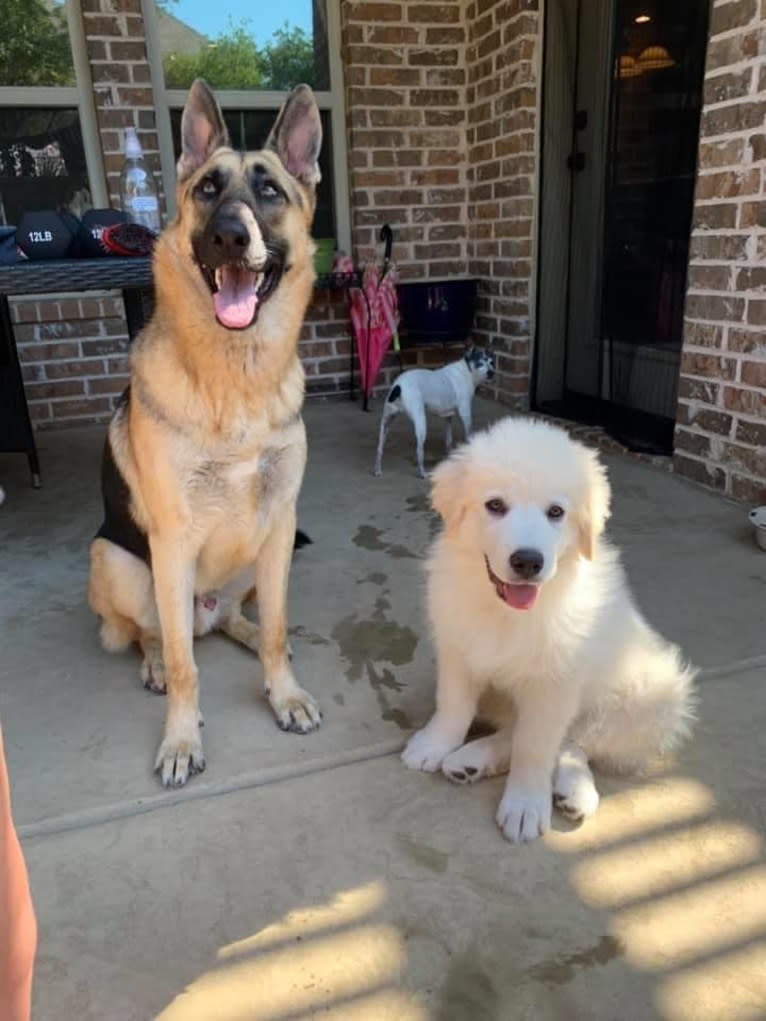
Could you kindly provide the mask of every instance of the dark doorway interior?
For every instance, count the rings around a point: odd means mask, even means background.
[[[668,453],[672,448],[683,321],[683,310],[694,188],[708,17],[707,4],[686,0],[550,0],[546,7],[539,280],[534,405],[547,412],[602,425],[631,448]]]

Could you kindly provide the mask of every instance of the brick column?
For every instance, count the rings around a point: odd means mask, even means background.
[[[766,36],[766,5],[759,7],[759,0],[716,0],[712,10],[700,136],[699,161],[687,293],[674,464],[676,472],[753,504],[766,502],[766,268],[766,202],[763,197],[766,171],[766,65],[762,64],[763,41]]]
[[[467,10],[469,41],[467,56],[469,125],[467,131],[468,173],[469,271],[481,279],[477,340],[494,343],[497,356],[496,397],[518,409],[528,408],[531,364],[535,218],[539,177],[537,155],[539,70],[542,24],[535,0],[470,0]]]
[[[124,158],[124,128],[130,125],[136,126],[148,166],[154,171],[163,207],[164,195],[161,175],[154,98],[146,47],[145,29],[140,0],[82,0],[83,23],[95,97],[96,113],[111,205],[119,206],[119,178]]]
[[[360,260],[381,256],[380,227],[388,221],[395,232],[395,259],[403,278],[422,278],[465,274],[467,269],[465,160],[465,128],[466,118],[464,52],[465,33],[461,0],[410,2],[402,0],[349,1],[341,4],[348,129],[354,255]]]

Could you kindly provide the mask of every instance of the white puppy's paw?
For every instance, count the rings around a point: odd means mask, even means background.
[[[442,772],[452,782],[461,784],[474,783],[486,777],[490,777],[508,771],[510,756],[510,743],[503,741],[499,733],[471,741],[447,755],[442,764]]]
[[[553,794],[553,801],[555,806],[564,816],[573,821],[580,821],[594,814],[599,804],[599,794],[590,775],[577,768],[569,769],[561,766],[557,771],[554,783]]]
[[[431,772],[437,771],[445,758],[455,747],[454,741],[446,739],[436,731],[428,726],[426,726],[411,737],[400,758],[409,769]]]
[[[497,812],[496,820],[506,839],[515,844],[530,842],[542,835],[550,828],[551,816],[551,790],[549,784],[538,787],[530,787],[508,782]]]

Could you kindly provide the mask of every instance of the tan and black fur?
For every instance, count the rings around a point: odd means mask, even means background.
[[[143,653],[142,677],[149,688],[167,691],[166,726],[155,764],[164,785],[180,785],[205,765],[199,728],[198,676],[193,654],[193,636],[216,627],[260,652],[268,698],[281,728],[303,733],[318,727],[321,715],[313,698],[297,684],[288,659],[286,593],[296,522],[295,508],[306,461],[306,437],[301,415],[305,379],[297,354],[298,336],[314,282],[312,226],[322,129],[313,94],[306,85],[295,88],[280,113],[263,150],[243,154],[231,150],[219,106],[205,83],[197,80],[191,89],[182,119],[182,155],[178,163],[177,216],[159,238],[154,256],[155,312],[132,349],[129,388],[110,424],[104,459],[105,522],[90,549],[89,605],[100,616],[102,644],[112,652],[138,642]],[[242,602],[255,595],[259,617],[258,629],[242,615]],[[241,321],[254,306],[253,321]]]

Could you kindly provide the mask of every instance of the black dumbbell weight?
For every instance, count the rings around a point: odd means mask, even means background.
[[[22,214],[17,227],[16,237],[19,248],[30,260],[45,260],[66,258],[71,255],[79,229],[79,221],[70,213],[60,214],[53,211],[33,211]]]
[[[79,232],[80,248],[80,256],[88,258],[92,258],[106,256],[110,254],[102,243],[102,236],[105,227],[128,222],[127,214],[120,210],[108,208],[89,210],[83,215]]]

